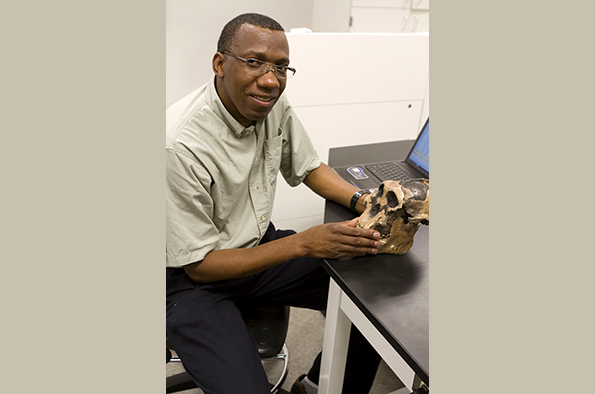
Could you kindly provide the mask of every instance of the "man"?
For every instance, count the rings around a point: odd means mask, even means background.
[[[275,304],[325,310],[330,279],[320,265],[321,258],[337,258],[377,253],[379,235],[376,231],[355,228],[357,220],[316,226],[300,233],[276,230],[270,221],[278,171],[292,187],[303,182],[316,193],[360,212],[364,210],[363,197],[355,187],[346,182],[318,158],[310,140],[283,93],[289,76],[295,71],[289,65],[289,45],[282,27],[273,19],[257,14],[242,14],[224,26],[212,64],[215,76],[213,80],[173,105],[167,111],[167,147],[166,151],[167,179],[167,335],[193,379],[208,394],[264,394],[269,392],[269,386],[253,341],[241,318],[241,308]],[[363,394],[370,390],[380,358],[357,330],[352,329],[343,393]],[[305,394],[316,393],[320,363],[320,354],[310,371],[293,385],[292,393]]]

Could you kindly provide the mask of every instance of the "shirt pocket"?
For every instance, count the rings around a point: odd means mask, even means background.
[[[283,136],[281,135],[270,139],[265,141],[264,146],[264,150],[266,169],[270,184],[275,186],[280,167],[282,152],[282,148]]]

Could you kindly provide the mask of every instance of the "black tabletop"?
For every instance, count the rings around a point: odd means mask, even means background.
[[[403,255],[382,254],[344,260],[328,260],[323,264],[325,269],[371,322],[424,382],[429,385],[429,227],[421,225],[415,236],[413,247]],[[399,153],[397,157],[404,157],[414,141],[401,141],[397,142],[367,145],[363,147],[333,148],[329,153],[329,165],[334,166],[350,165],[356,161],[362,163],[395,159],[395,152]],[[332,202],[326,201],[324,222],[336,222],[350,219],[357,216],[348,209]]]

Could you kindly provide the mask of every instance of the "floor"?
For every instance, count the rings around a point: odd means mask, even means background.
[[[308,371],[313,360],[322,348],[322,342],[324,326],[324,317],[320,312],[297,308],[291,308],[290,321],[286,342],[289,352],[289,372],[280,394],[285,394],[289,392],[295,380],[302,374]],[[389,394],[403,388],[402,384],[390,369],[382,361],[370,394]],[[166,368],[167,377],[182,370],[180,363],[169,362]],[[274,377],[280,368],[272,361],[264,364],[268,375]],[[180,392],[182,394],[203,394],[203,390],[197,389]]]

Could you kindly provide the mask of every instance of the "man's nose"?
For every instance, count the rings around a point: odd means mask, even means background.
[[[258,84],[261,86],[271,89],[279,87],[281,85],[279,80],[274,72],[274,70],[271,66],[265,73],[258,78]]]

